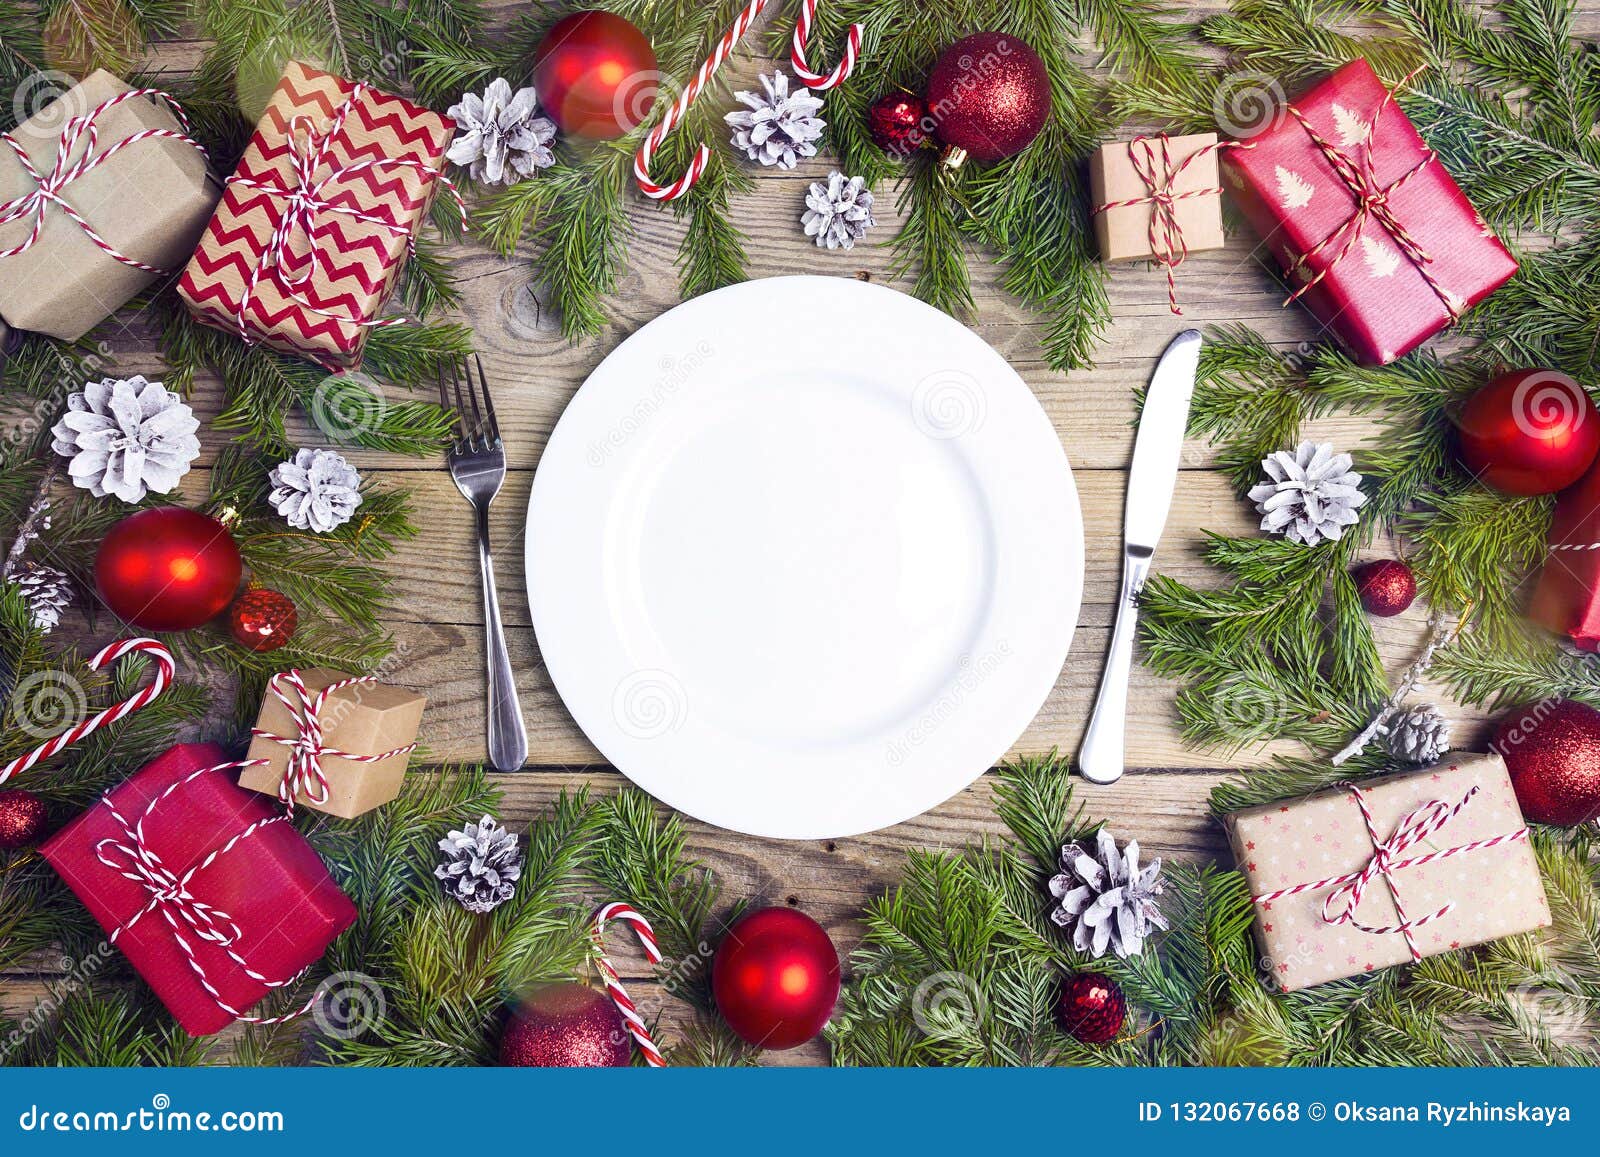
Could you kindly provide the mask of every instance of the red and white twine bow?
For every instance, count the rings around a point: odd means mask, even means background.
[[[158,276],[169,272],[122,253],[97,232],[64,195],[72,183],[102,165],[123,150],[149,140],[177,140],[192,146],[204,157],[207,151],[187,133],[189,121],[177,101],[162,90],[141,87],[116,95],[85,114],[68,120],[59,137],[55,162],[49,172],[41,175],[27,152],[11,132],[0,132],[0,140],[8,145],[35,187],[29,192],[0,204],[0,228],[32,216],[32,226],[28,237],[19,244],[0,251],[0,259],[20,255],[37,243],[42,233],[50,205],[55,205],[84,232],[91,242],[116,261]],[[184,131],[161,128],[141,130],[98,152],[98,119],[109,110],[131,99],[154,97],[166,102]]]
[[[655,152],[739,43],[770,0],[750,0],[679,95],[661,121],[646,135],[637,152],[634,163],[634,177],[644,195],[656,200],[671,201],[683,196],[701,177],[709,160],[710,150],[701,144],[686,170],[675,180],[665,185],[656,184],[650,176],[650,166]],[[858,23],[849,26],[843,55],[833,70],[825,74],[816,72],[808,64],[804,49],[816,16],[817,0],[803,0],[791,47],[791,64],[803,85],[821,93],[835,87],[850,75],[856,65],[862,38],[862,27]]]
[[[1337,245],[1337,251],[1285,301],[1285,305],[1299,299],[1328,275],[1357,246],[1369,221],[1375,221],[1387,232],[1444,306],[1452,321],[1459,319],[1466,307],[1465,301],[1442,286],[1431,271],[1432,257],[1411,235],[1395,214],[1389,199],[1438,159],[1433,150],[1424,148],[1423,159],[1387,185],[1379,182],[1373,157],[1373,143],[1381,116],[1395,101],[1395,93],[1423,69],[1419,68],[1403,78],[1395,88],[1388,91],[1364,127],[1362,138],[1347,153],[1320,134],[1300,109],[1291,103],[1287,108],[1328,162],[1356,202],[1355,212],[1321,241],[1309,249],[1294,262],[1293,270],[1304,275],[1309,269],[1309,262]]]
[[[210,942],[218,947],[248,976],[270,990],[293,985],[306,974],[307,968],[287,979],[272,980],[255,970],[233,947],[243,936],[235,920],[226,912],[197,898],[190,888],[195,877],[242,842],[272,824],[287,822],[287,815],[273,815],[253,822],[179,875],[167,867],[145,836],[144,823],[162,802],[200,777],[251,764],[231,762],[195,771],[170,785],[145,808],[136,821],[130,824],[107,795],[102,802],[123,832],[123,839],[107,838],[96,845],[96,856],[103,865],[146,890],[150,898],[146,905],[109,934],[112,945],[144,917],[158,912],[166,923],[198,982],[224,1012],[245,1023],[276,1024],[301,1016],[314,1005],[315,995],[302,1007],[285,1015],[269,1018],[248,1016],[225,1001],[200,962],[193,941]]]
[[[1173,192],[1177,181],[1187,168],[1198,159],[1224,148],[1245,147],[1233,142],[1217,142],[1201,147],[1175,165],[1172,160],[1169,138],[1165,135],[1135,137],[1128,145],[1130,163],[1146,190],[1146,196],[1109,202],[1094,206],[1091,212],[1096,215],[1114,209],[1147,205],[1151,207],[1148,228],[1149,247],[1155,263],[1165,269],[1172,314],[1183,315],[1176,301],[1174,270],[1187,258],[1188,249],[1176,212],[1176,202],[1190,198],[1222,195],[1221,186]]]
[[[0,767],[0,784],[54,755],[103,727],[142,709],[164,693],[174,677],[175,663],[171,652],[161,642],[148,638],[135,638],[110,644],[93,657],[88,664],[89,670],[100,670],[133,653],[148,654],[155,662],[155,673],[151,683],[128,699],[87,718]]]
[[[318,269],[315,221],[319,214],[339,215],[405,238],[409,249],[414,249],[414,228],[327,198],[328,187],[364,172],[376,170],[411,170],[425,182],[439,182],[453,199],[464,227],[467,220],[465,204],[453,183],[439,171],[415,159],[375,157],[328,168],[330,152],[348,116],[369,86],[357,82],[324,131],[318,133],[312,118],[301,114],[290,120],[287,142],[291,171],[289,179],[276,172],[263,179],[235,172],[226,183],[263,192],[287,203],[246,282],[235,316],[240,338],[250,345],[255,340],[247,325],[247,311],[262,278],[271,274],[288,297],[306,311],[360,328],[381,328],[410,322],[405,316],[370,319],[320,308],[308,301],[307,293]],[[297,256],[295,242],[304,238],[304,253]]]
[[[627,903],[611,902],[600,907],[592,918],[590,932],[596,951],[597,964],[603,976],[608,994],[617,1008],[649,1067],[665,1067],[666,1063],[649,1032],[636,1006],[623,987],[619,974],[606,953],[604,939],[605,926],[613,920],[622,921],[631,927],[637,936],[651,965],[660,964],[662,957],[654,932],[647,920]]]
[[[314,694],[307,689],[298,670],[291,670],[275,674],[267,688],[289,711],[297,733],[291,736],[278,735],[258,727],[252,728],[252,735],[289,747],[289,757],[278,791],[278,798],[292,816],[297,797],[320,805],[328,802],[329,785],[323,765],[323,758],[332,757],[359,763],[375,763],[416,750],[416,742],[376,754],[362,756],[325,745],[322,714],[331,695],[347,687],[377,683],[374,676],[353,677],[331,683]]]
[[[1322,904],[1321,919],[1330,925],[1347,924],[1370,935],[1402,934],[1414,963],[1423,958],[1412,931],[1451,912],[1455,905],[1454,900],[1427,914],[1412,920],[1407,916],[1397,876],[1401,871],[1465,853],[1529,839],[1526,828],[1408,858],[1400,858],[1410,848],[1430,838],[1468,806],[1481,788],[1476,783],[1453,806],[1440,799],[1427,800],[1402,818],[1388,839],[1381,840],[1364,791],[1353,782],[1339,785],[1352,794],[1374,847],[1374,854],[1360,871],[1301,884],[1254,896],[1255,903],[1264,904],[1295,895],[1333,888]],[[1355,916],[1367,888],[1380,877],[1389,890],[1399,922],[1386,926],[1369,926]]]

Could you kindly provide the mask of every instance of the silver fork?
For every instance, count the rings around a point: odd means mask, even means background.
[[[486,631],[488,699],[487,733],[489,762],[497,771],[517,771],[526,761],[528,745],[500,613],[489,536],[488,513],[506,477],[506,457],[491,396],[480,359],[475,356],[476,382],[470,365],[465,367],[465,391],[462,369],[451,370],[455,404],[447,394],[445,374],[438,376],[441,404],[455,413],[457,438],[447,451],[447,462],[452,479],[475,512]]]

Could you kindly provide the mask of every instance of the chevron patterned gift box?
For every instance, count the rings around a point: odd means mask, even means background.
[[[420,224],[443,178],[444,154],[456,130],[453,120],[405,100],[293,61],[283,75],[179,285],[179,294],[200,321],[335,370],[358,367],[369,330],[407,319],[378,316],[394,287]]]

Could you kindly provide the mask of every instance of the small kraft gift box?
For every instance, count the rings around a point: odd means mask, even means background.
[[[1503,761],[1497,755],[1464,755],[1434,767],[1351,783],[1299,800],[1244,809],[1225,818],[1231,842],[1255,902],[1257,934],[1265,968],[1281,991],[1289,992],[1550,925],[1550,911],[1524,821]]]
[[[161,277],[175,274],[188,260],[217,203],[221,190],[208,175],[206,153],[188,134],[181,107],[171,97],[153,88],[134,89],[103,69],[93,73],[0,138],[0,330],[30,331],[75,341]]]
[[[343,818],[354,818],[391,801],[399,795],[427,698],[407,689],[384,684],[369,676],[357,677],[326,668],[281,672],[269,683],[240,779],[241,787],[277,796],[291,811],[298,805]]]
[[[297,62],[289,63],[177,288],[196,319],[236,334],[243,340],[307,358],[331,370],[357,368],[370,329],[407,321],[397,317],[378,318],[395,285],[438,188],[447,188],[465,218],[458,195],[442,173],[455,128],[453,120],[403,99]]]
[[[40,850],[188,1033],[208,1036],[239,1020],[273,990],[294,984],[358,916],[354,904],[341,892],[314,850],[268,798],[239,788],[222,748],[205,743],[171,747],[49,839]]]
[[[1283,116],[1221,155],[1224,176],[1234,200],[1273,253],[1295,287],[1289,301],[1301,300],[1363,364],[1385,364],[1403,356],[1456,320],[1517,273],[1517,263],[1484,222],[1368,63],[1361,59],[1344,66],[1288,105]]]

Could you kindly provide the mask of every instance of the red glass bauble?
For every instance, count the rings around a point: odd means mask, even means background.
[[[230,632],[235,641],[247,649],[263,653],[279,649],[290,641],[298,624],[297,608],[289,596],[268,588],[253,588],[245,592],[232,606],[229,613]]]
[[[1114,1040],[1122,1030],[1126,1019],[1127,1003],[1120,986],[1110,978],[1099,974],[1086,972],[1072,975],[1064,982],[1057,1004],[1058,1019],[1064,1031],[1083,1043],[1100,1044]]]
[[[1415,600],[1418,588],[1415,576],[1410,567],[1402,561],[1391,559],[1381,559],[1362,564],[1353,569],[1352,573],[1362,605],[1368,613],[1382,617],[1391,617],[1405,611]]]
[[[1458,421],[1459,452],[1463,465],[1485,484],[1511,494],[1526,496],[1555,493],[1577,481],[1600,455],[1600,415],[1586,391],[1570,377],[1554,371],[1534,369],[1508,373],[1488,383],[1468,398]]]
[[[197,627],[219,614],[233,598],[242,574],[242,557],[230,532],[219,521],[179,506],[142,510],[119,521],[103,539],[94,564],[99,595],[114,614],[132,626],[149,631],[181,631]]]
[[[43,833],[47,819],[47,804],[33,793],[22,789],[0,789],[0,850],[12,851],[28,847],[35,843]]]
[[[1490,748],[1501,755],[1507,765],[1519,804],[1526,818],[1539,823],[1572,826],[1600,818],[1600,711],[1572,700],[1545,700],[1513,712],[1499,723]]]
[[[867,108],[868,130],[872,140],[886,152],[903,157],[923,146],[929,140],[923,122],[927,115],[927,106],[921,98],[912,94],[895,91],[882,95]]]
[[[812,918],[790,907],[771,907],[752,912],[736,922],[718,948],[713,960],[712,987],[718,1010],[734,1032],[754,1046],[775,1050],[792,1048],[811,1040],[822,1030],[834,1008],[840,989],[839,955],[826,931]]]
[[[504,1032],[500,1050],[500,1064],[515,1067],[621,1067],[630,1064],[630,1038],[620,1013],[607,994],[579,983],[563,982],[543,986],[530,993],[514,1012]]]
[[[564,132],[593,139],[612,139],[624,135],[648,117],[658,94],[660,76],[654,51],[642,32],[622,17],[599,11],[584,11],[568,15],[550,28],[534,55],[534,82],[543,110]]]
[[[946,148],[942,158],[947,164],[958,165],[967,157],[983,162],[997,161],[1020,153],[1039,135],[1052,110],[1050,82],[1044,64],[1031,47],[1015,36],[987,31],[956,41],[939,56],[929,76],[924,95],[934,133]]]

